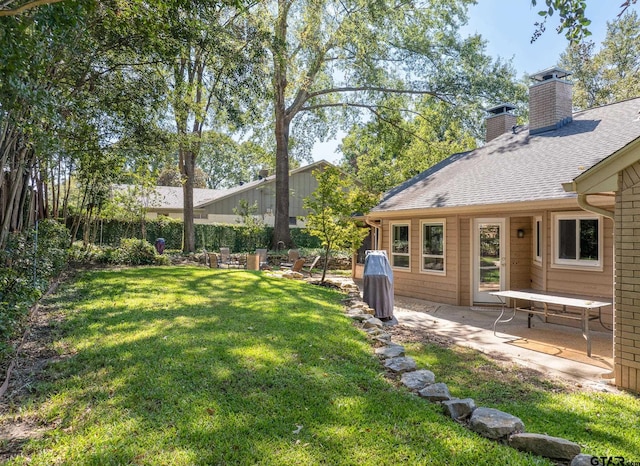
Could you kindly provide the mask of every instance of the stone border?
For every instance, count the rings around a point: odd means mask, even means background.
[[[425,369],[418,369],[415,360],[406,356],[404,347],[391,341],[391,335],[384,330],[386,324],[374,316],[376,312],[362,300],[358,286],[350,279],[327,279],[326,281],[339,288],[350,296],[344,300],[346,315],[352,319],[355,325],[364,331],[377,346],[373,351],[381,360],[384,367],[391,373],[400,378],[401,383],[411,391],[431,402],[441,404],[445,414],[483,437],[503,443],[521,451],[548,458],[572,466],[587,466],[601,464],[598,458],[581,453],[581,447],[576,443],[560,438],[542,434],[526,433],[524,423],[517,417],[493,408],[483,407],[476,407],[474,400],[469,398],[461,399],[452,397],[446,384],[437,381],[434,373]]]

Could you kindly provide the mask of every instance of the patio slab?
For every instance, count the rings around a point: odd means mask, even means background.
[[[518,313],[512,322],[499,324],[496,335],[493,331],[493,325],[500,312],[500,308],[482,307],[454,306],[395,295],[394,315],[400,325],[422,331],[427,331],[449,339],[455,344],[472,348],[489,355],[494,355],[502,359],[507,358],[517,364],[537,370],[552,377],[556,377],[601,389],[615,390],[615,386],[610,383],[613,376],[613,341],[611,332],[591,331],[592,357],[586,356],[586,343],[580,329],[557,324],[545,323],[539,319],[533,319],[533,328],[527,328],[527,318],[525,313]]]

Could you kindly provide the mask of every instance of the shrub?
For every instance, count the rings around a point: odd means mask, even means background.
[[[52,280],[57,277],[67,264],[69,235],[68,231],[64,226],[53,220],[43,220],[38,222],[38,228],[29,232],[12,234],[9,238],[5,249],[0,252],[0,357],[4,357],[11,351],[10,340],[18,331],[29,309],[47,288]]]
[[[131,238],[121,240],[121,246],[117,250],[115,255],[117,263],[129,265],[149,265],[161,263],[165,263],[169,260],[164,256],[158,255],[153,245],[147,241]]]

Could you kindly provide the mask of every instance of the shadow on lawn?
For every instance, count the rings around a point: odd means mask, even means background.
[[[93,272],[49,299],[68,307],[64,337],[78,347],[77,356],[49,367],[48,381],[39,388],[38,414],[44,422],[57,425],[52,434],[29,444],[27,454],[35,454],[61,444],[63,463],[81,458],[84,463],[264,464],[378,464],[380,457],[392,462],[420,460],[440,464],[475,464],[495,450],[496,459],[511,455],[523,464],[545,464],[526,460],[508,449],[478,437],[440,415],[439,408],[393,387],[381,374],[380,363],[372,357],[369,341],[342,316],[341,294],[321,287],[269,277],[258,272],[177,268]]]

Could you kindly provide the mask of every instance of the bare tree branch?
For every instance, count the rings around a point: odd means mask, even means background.
[[[34,0],[36,1],[29,2],[19,7],[11,9],[0,9],[0,17],[9,16],[13,16],[18,15],[28,10],[42,5],[46,5],[56,3],[63,0]]]

